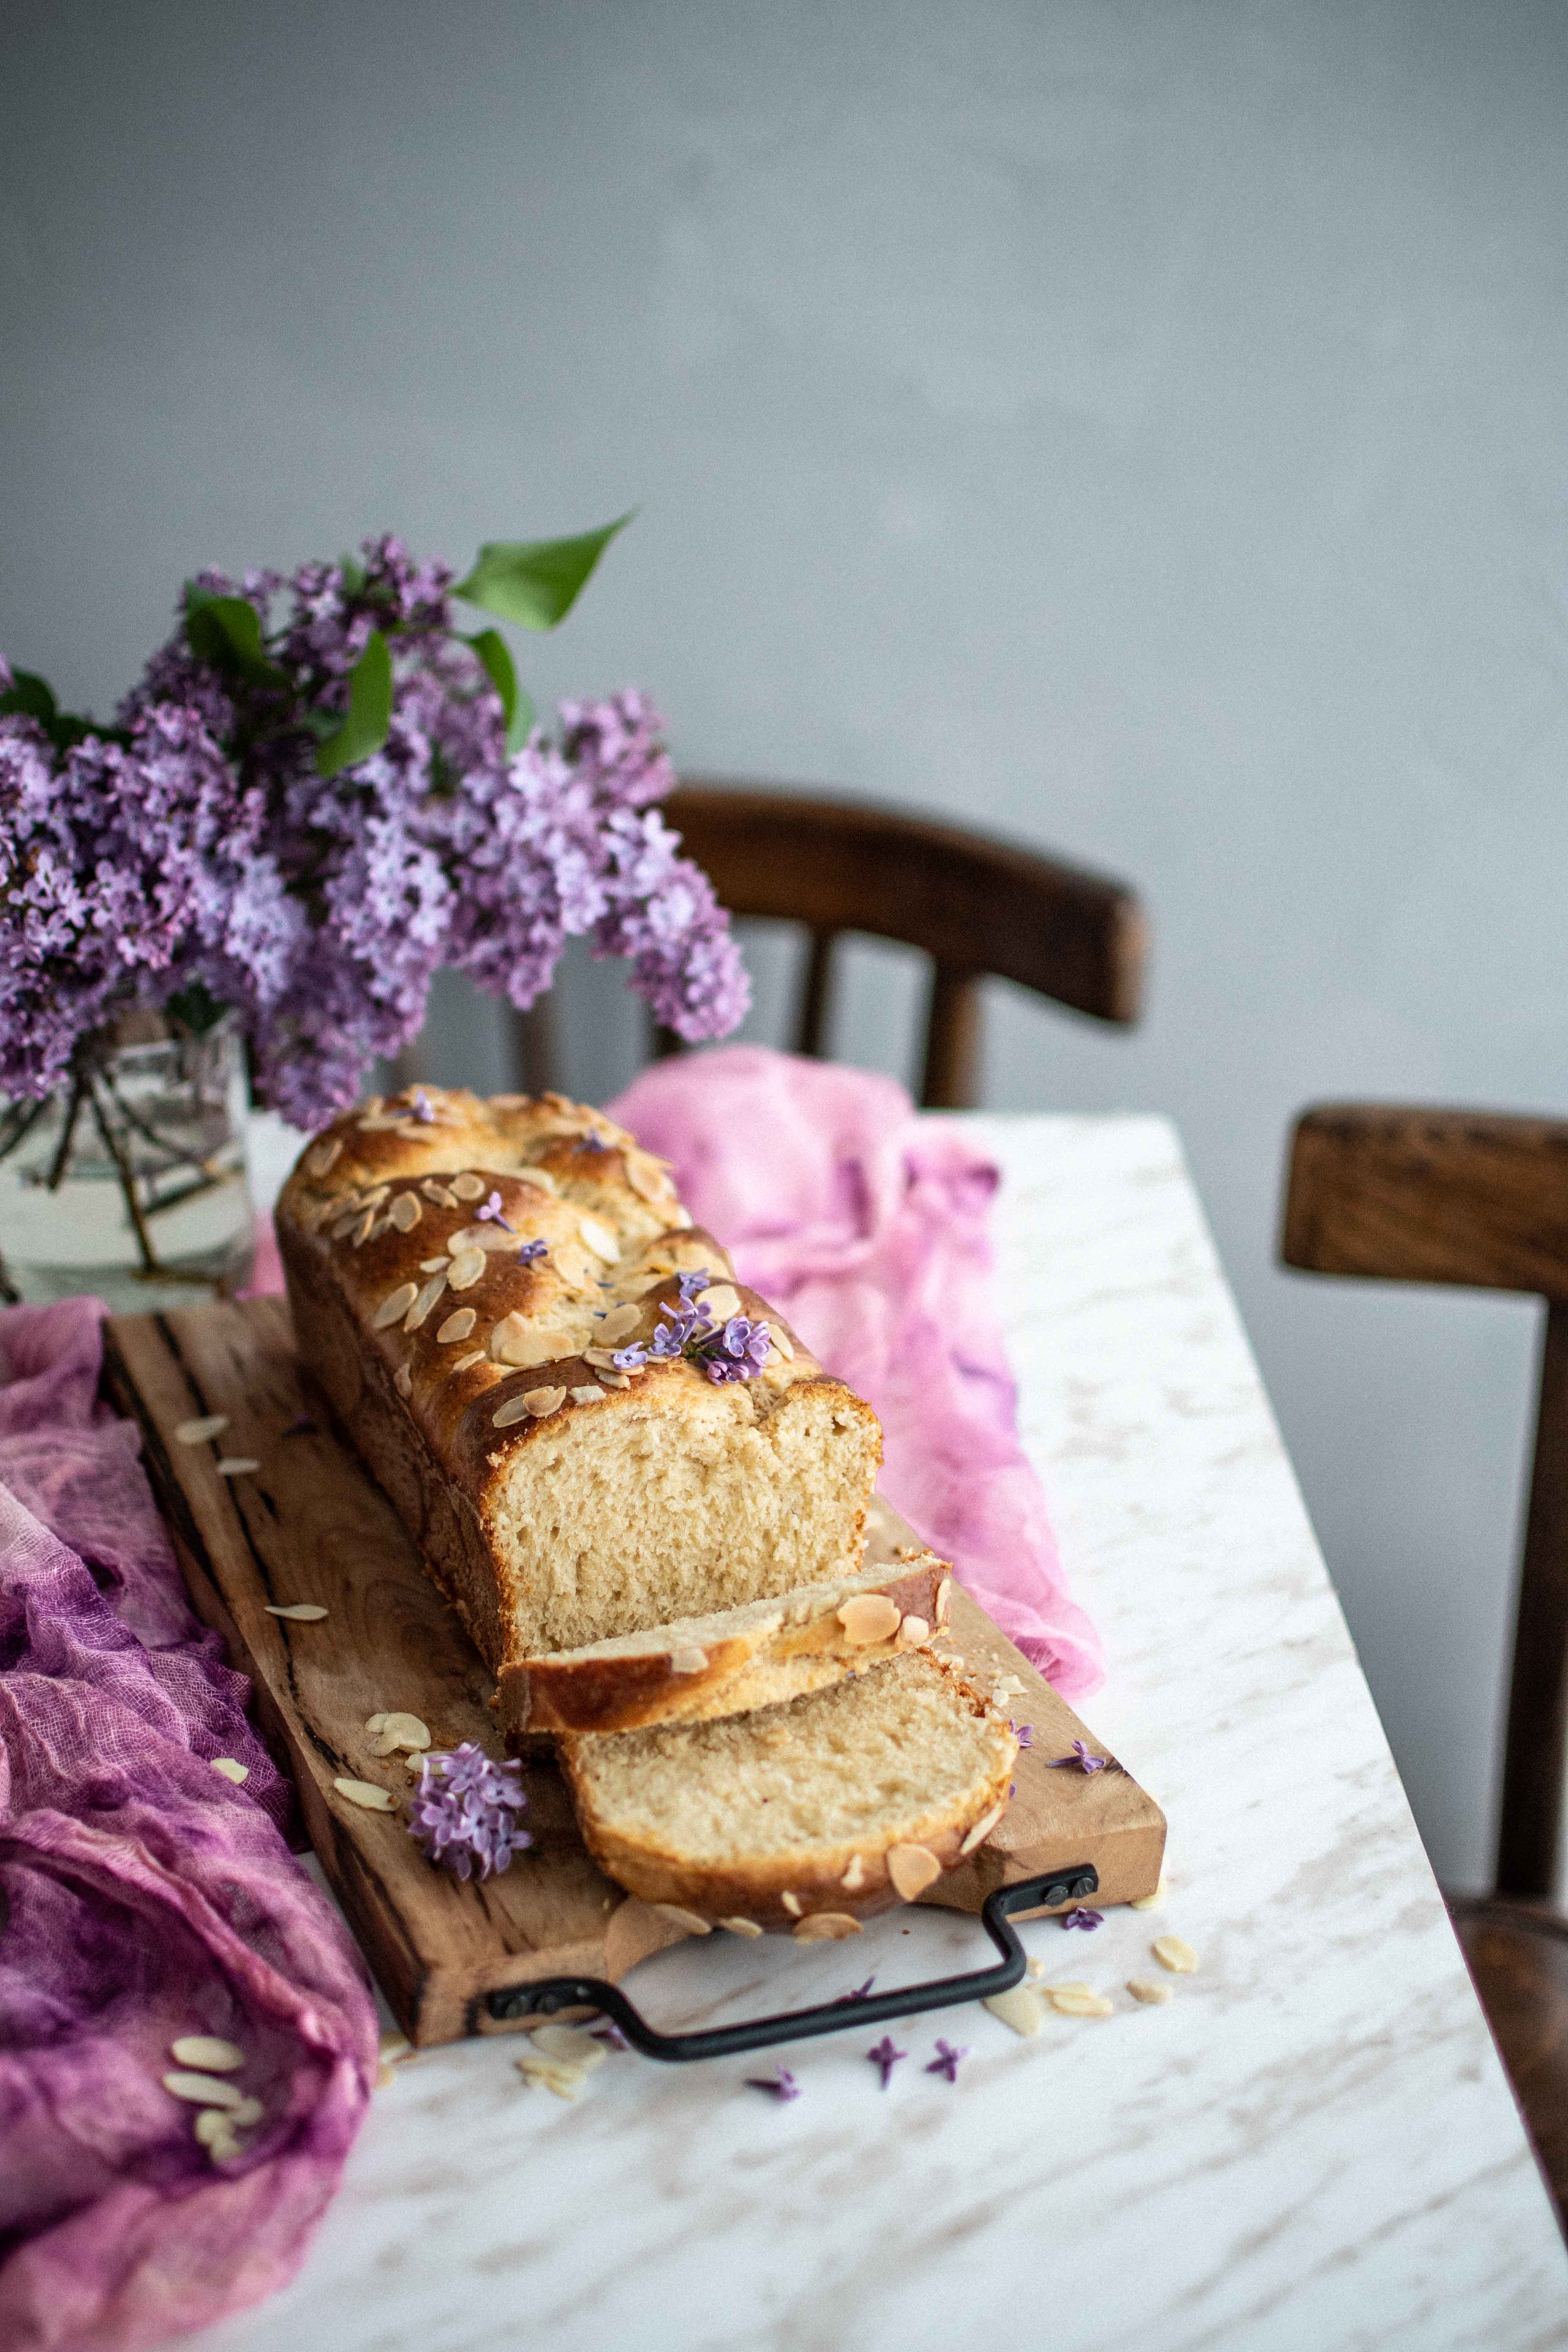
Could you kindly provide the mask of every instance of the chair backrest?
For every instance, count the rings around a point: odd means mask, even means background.
[[[921,1093],[927,1108],[963,1108],[973,1103],[978,1080],[980,979],[1002,976],[1110,1024],[1131,1024],[1141,1010],[1146,927],[1138,900],[1124,886],[1018,846],[879,806],[704,778],[686,780],[664,805],[664,813],[729,909],[738,916],[789,919],[805,925],[812,941],[795,1042],[799,1052],[821,1054],[826,1034],[835,942],[845,931],[879,935],[924,950],[934,961]],[[674,1050],[676,1041],[661,1035],[659,1051]]]
[[[1286,1265],[1319,1273],[1535,1293],[1546,1301],[1536,1434],[1507,1722],[1496,1888],[1502,1895],[1542,1899],[1553,1894],[1568,1723],[1568,1124],[1546,1119],[1393,1106],[1325,1105],[1305,1111],[1293,1130],[1279,1251]]]

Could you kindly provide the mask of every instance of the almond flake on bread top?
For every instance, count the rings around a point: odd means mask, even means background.
[[[710,1922],[802,1935],[854,1933],[854,1921],[919,1897],[988,1836],[1005,1813],[1018,1748],[1011,1725],[957,1670],[922,1647],[784,1704],[706,1723],[668,1725],[617,1735],[567,1735],[557,1748],[585,1842],[606,1874],[646,1902],[671,1905]]]
[[[708,1720],[791,1699],[928,1642],[945,1622],[950,1564],[931,1553],[826,1585],[808,1585],[730,1611],[680,1621],[558,1654],[529,1658],[502,1670],[496,1701],[509,1745],[517,1750],[537,1733],[626,1731],[659,1722]]]
[[[828,1374],[756,1295],[735,1284],[729,1258],[710,1236],[692,1228],[662,1166],[610,1121],[560,1097],[491,1098],[429,1088],[351,1110],[306,1147],[280,1197],[276,1219],[299,1349],[491,1668],[858,1571],[867,1508],[880,1454],[880,1429],[869,1406]],[[621,1370],[613,1355],[652,1336],[685,1275],[707,1268],[719,1320],[737,1312],[767,1323],[777,1340],[757,1378],[715,1382],[686,1358]]]

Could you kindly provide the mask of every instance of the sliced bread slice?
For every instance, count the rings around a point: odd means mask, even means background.
[[[777,1704],[826,1686],[863,1666],[923,1645],[946,1622],[951,1570],[935,1554],[923,1550],[916,1558],[871,1569],[830,1584],[800,1586],[770,1599],[509,1664],[500,1675],[497,1702],[509,1746],[515,1751],[539,1733],[627,1731],[663,1722],[708,1720]]]
[[[566,1735],[558,1746],[584,1836],[604,1870],[631,1893],[746,1934],[772,1927],[805,1938],[856,1934],[859,1918],[918,1896],[988,1835],[1005,1809],[1018,1745],[1010,1725],[962,1676],[922,1647],[786,1703],[706,1723],[662,1726],[618,1735]]]

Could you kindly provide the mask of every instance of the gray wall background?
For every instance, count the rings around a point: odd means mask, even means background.
[[[642,506],[566,629],[526,649],[538,697],[641,680],[659,695],[683,765],[825,782],[968,818],[1123,873],[1147,894],[1158,929],[1150,1017],[1131,1042],[1001,992],[992,1010],[987,1100],[1003,1108],[1155,1108],[1176,1116],[1426,1834],[1443,1872],[1478,1885],[1487,1871],[1497,1708],[1533,1366],[1528,1305],[1306,1284],[1270,1266],[1282,1136],[1296,1107],[1326,1092],[1560,1108],[1568,1029],[1564,433],[1568,15],[1560,5],[967,0],[965,5],[12,5],[0,34],[0,646],[102,713],[164,630],[177,582],[199,562],[291,563],[385,526],[462,561],[481,538],[571,530]],[[844,1049],[892,1068],[907,1061],[915,982],[898,958],[867,951],[841,1008]],[[607,1089],[629,1068],[636,1032],[612,977],[590,971],[571,1000],[573,1077]],[[483,1075],[497,1048],[486,1014],[447,996],[440,1050]],[[763,1017],[777,1017],[788,971],[774,939],[760,942]]]

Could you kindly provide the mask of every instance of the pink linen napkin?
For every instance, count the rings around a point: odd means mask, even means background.
[[[644,1072],[608,1111],[671,1163],[691,1214],[731,1251],[741,1278],[779,1307],[821,1361],[869,1401],[882,1420],[886,1453],[880,1490],[953,1566],[965,1587],[1069,1702],[1091,1693],[1103,1680],[1103,1654],[1093,1625],[1068,1591],[1040,1485],[1016,1434],[1016,1392],[989,1293],[992,1262],[986,1223],[999,1172],[950,1120],[916,1113],[904,1088],[884,1076],[755,1047],[731,1047],[663,1062]]]
[[[333,1910],[291,1858],[282,1836],[289,1793],[244,1711],[248,1686],[193,1617],[139,1462],[136,1430],[98,1404],[100,1303],[78,1299],[0,1312],[0,2345],[18,2352],[132,2352],[255,2303],[297,2270],[363,2116],[377,2063],[375,2014],[362,1964]],[[175,2038],[221,2035],[247,2053],[234,2084],[265,2107],[241,2158],[216,2169],[192,2133],[195,2109],[162,2088]],[[219,1755],[249,1768],[243,1788],[213,1770]]]

